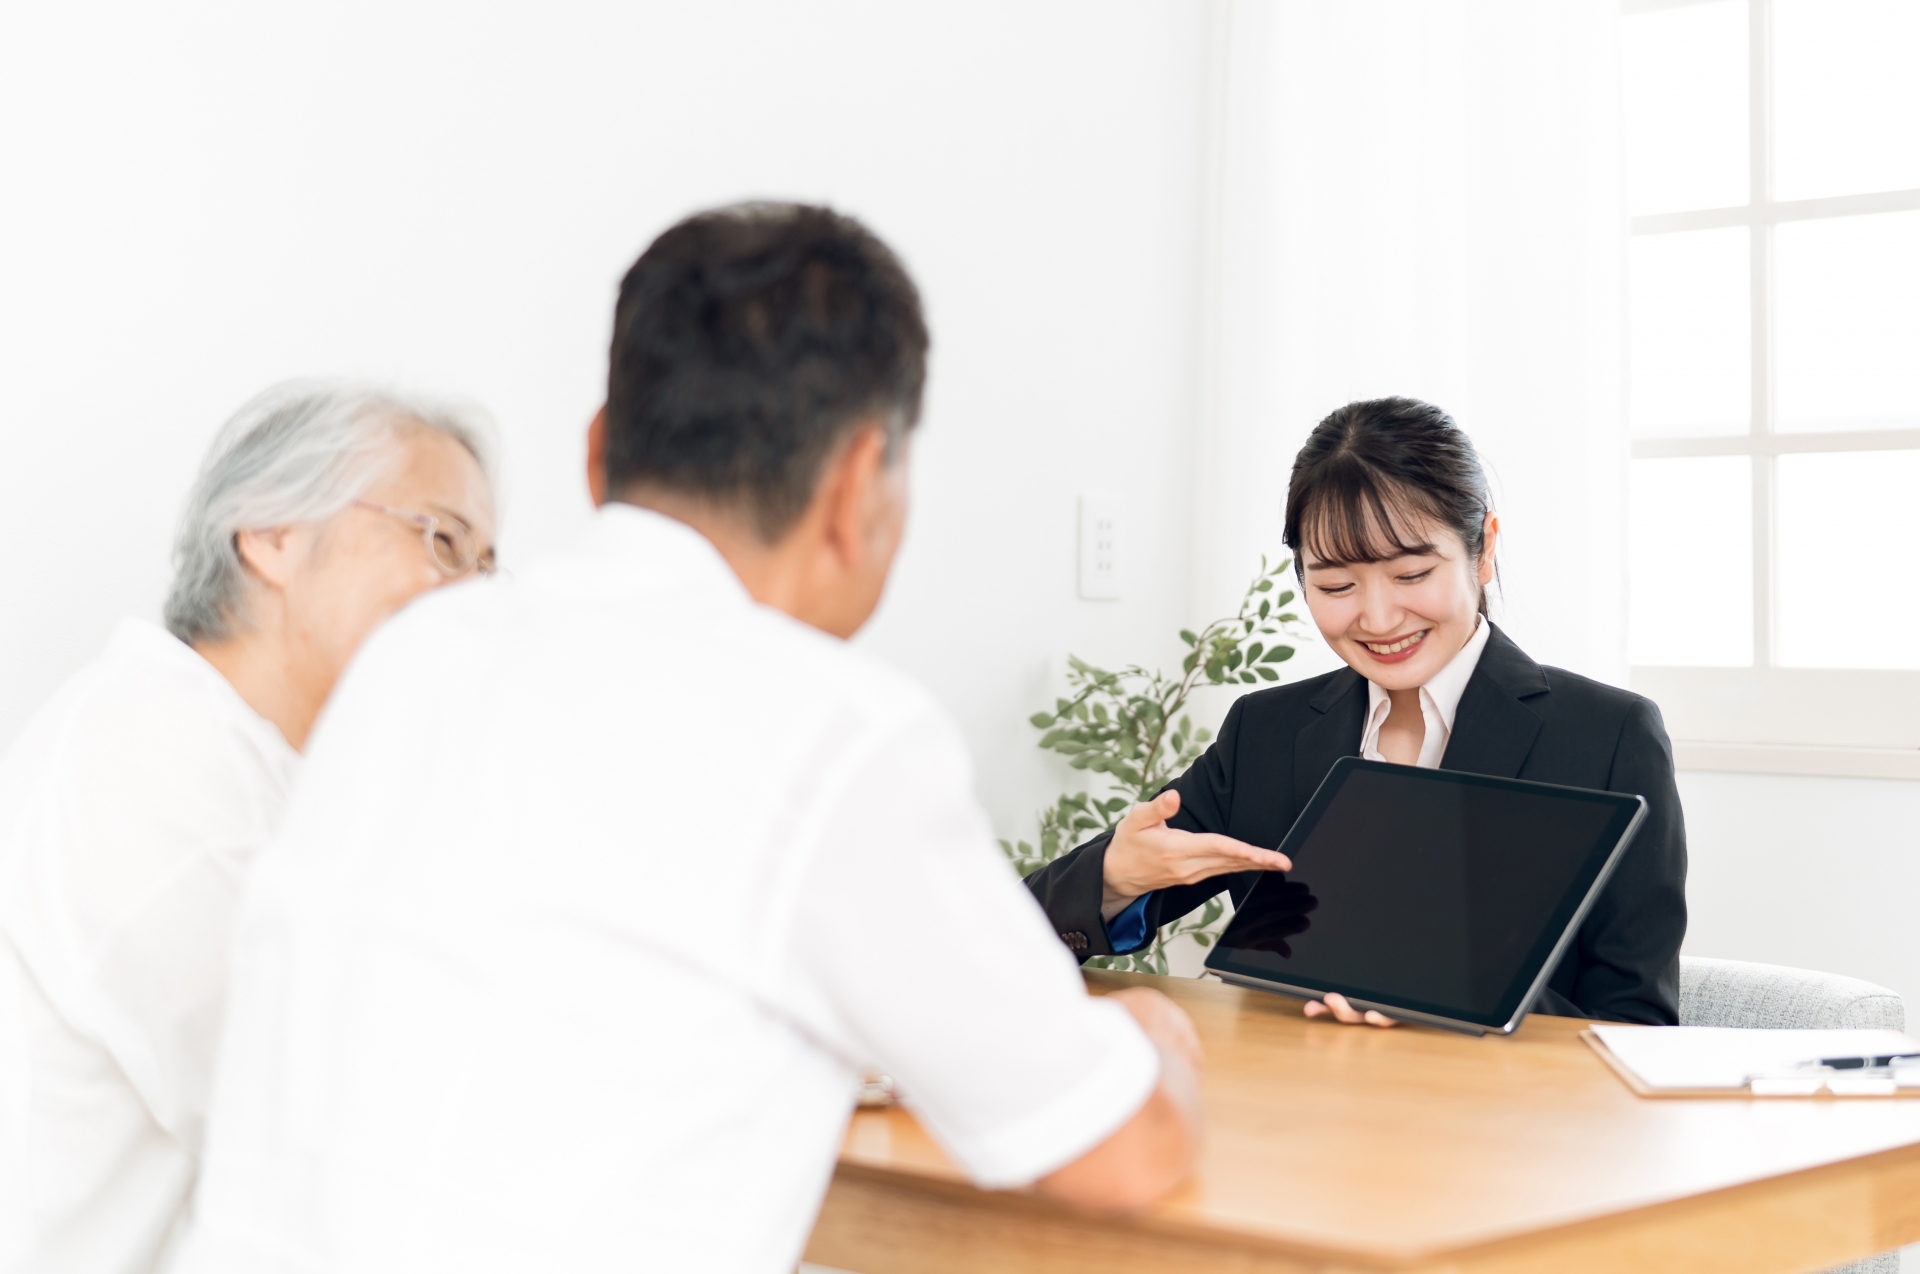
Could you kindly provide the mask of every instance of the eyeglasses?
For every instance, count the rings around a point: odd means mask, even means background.
[[[492,558],[481,558],[471,531],[456,521],[446,521],[431,515],[421,514],[364,501],[354,501],[356,507],[395,517],[420,527],[430,556],[440,570],[451,577],[460,577],[476,571],[483,575],[492,575],[496,568]]]

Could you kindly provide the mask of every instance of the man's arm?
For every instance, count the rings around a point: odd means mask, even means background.
[[[853,1067],[870,1067],[896,1077],[909,1107],[958,1164],[983,1188],[1036,1187],[1054,1197],[1092,1208],[1136,1208],[1167,1189],[1190,1169],[1197,1120],[1191,1026],[1170,1002],[1147,992],[1093,998],[1058,938],[995,847],[984,814],[974,800],[964,745],[948,721],[931,712],[863,748],[865,759],[847,768],[791,855],[797,910],[779,949],[769,949],[762,966],[782,973],[768,997]],[[915,958],[929,948],[943,952],[941,960]]]
[[[1156,1047],[1161,1063],[1160,1081],[1144,1105],[1124,1126],[1083,1156],[1038,1181],[1039,1192],[1072,1205],[1093,1210],[1130,1211],[1152,1204],[1190,1174],[1203,1127],[1197,1084],[1202,1054],[1190,1020],[1169,998],[1147,987],[1128,987],[1108,997],[1123,1003]]]

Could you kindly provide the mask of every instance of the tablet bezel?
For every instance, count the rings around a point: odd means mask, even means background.
[[[1616,818],[1608,828],[1620,827],[1612,845],[1595,870],[1593,862],[1601,841],[1588,851],[1586,861],[1553,910],[1554,917],[1565,917],[1556,935],[1550,922],[1522,961],[1495,1011],[1480,1016],[1453,1006],[1371,993],[1364,988],[1311,979],[1281,981],[1271,971],[1236,961],[1237,949],[1220,944],[1207,954],[1205,965],[1226,982],[1315,1000],[1333,991],[1342,994],[1359,1009],[1375,1009],[1391,1017],[1477,1034],[1493,1031],[1508,1035],[1519,1026],[1645,818],[1647,805],[1641,796],[1446,770],[1432,770],[1348,757],[1336,761],[1278,848],[1288,854],[1308,838],[1351,775],[1363,770],[1399,773],[1423,781],[1551,793],[1616,806]],[[1262,876],[1246,899],[1250,904],[1270,877]]]

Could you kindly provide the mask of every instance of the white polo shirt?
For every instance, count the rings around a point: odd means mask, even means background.
[[[1025,1184],[1094,1148],[1140,1109],[1158,1079],[1158,1055],[1121,1007],[1088,998],[1073,962],[992,842],[958,730],[922,689],[859,651],[753,602],[710,543],[680,522],[612,504],[576,551],[505,580],[455,586],[420,600],[366,643],[320,721],[284,833],[255,870],[235,955],[236,977],[202,1187],[184,1268],[198,1272],[645,1270],[790,1274],[811,1228],[863,1070],[896,1076],[923,1122],[975,1179],[992,1187]]]
[[[300,759],[274,726],[257,715],[209,663],[159,626],[129,619],[117,630],[103,656],[76,675],[28,725],[0,764],[0,1254],[37,1273],[125,1274],[164,1266],[194,1185],[226,982],[226,953],[248,864],[277,828]]]

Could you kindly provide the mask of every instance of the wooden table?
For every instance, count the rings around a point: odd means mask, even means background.
[[[1793,1274],[1920,1241],[1920,1099],[1638,1099],[1577,1037],[1583,1021],[1533,1016],[1515,1036],[1475,1038],[1424,1028],[1364,1029],[1305,1019],[1298,1002],[1213,982],[1089,972],[1095,992],[1141,983],[1160,987],[1191,1013],[1207,1051],[1207,1141],[1195,1179],[1146,1214],[1123,1220],[1082,1215],[1023,1192],[987,1193],[971,1188],[906,1112],[894,1109],[855,1115],[806,1259],[864,1274],[1022,1274],[1029,1271],[1083,1271],[1087,1274],[1251,1274],[1380,1270],[1650,1274],[1661,1271]]]

